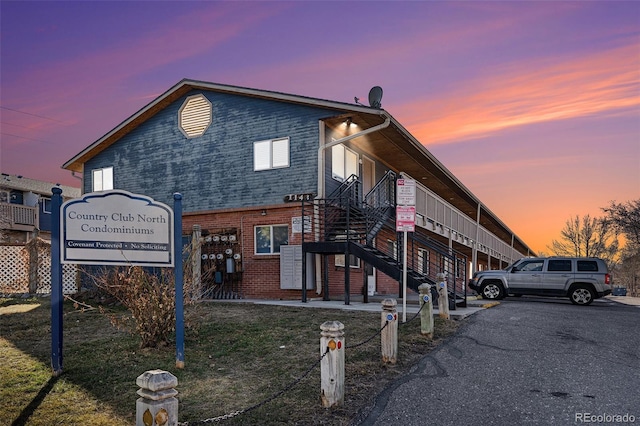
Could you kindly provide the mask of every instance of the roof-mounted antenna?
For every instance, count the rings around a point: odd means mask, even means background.
[[[359,105],[365,106],[367,105],[365,105],[360,102],[359,101],[360,98],[356,97],[354,97],[354,99],[355,103]]]

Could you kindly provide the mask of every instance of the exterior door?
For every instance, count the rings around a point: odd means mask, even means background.
[[[370,159],[362,155],[362,174],[361,172],[363,188],[364,195],[368,194],[370,190],[374,187],[376,182],[375,177],[375,163]]]

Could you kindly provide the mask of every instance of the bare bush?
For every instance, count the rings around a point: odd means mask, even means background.
[[[95,284],[100,289],[116,299],[129,311],[130,315],[117,315],[108,312],[101,307],[101,312],[107,315],[114,326],[131,332],[135,331],[141,338],[141,347],[155,347],[168,344],[175,329],[175,291],[173,270],[163,268],[154,273],[137,265],[127,268],[118,268],[107,270],[93,279]]]

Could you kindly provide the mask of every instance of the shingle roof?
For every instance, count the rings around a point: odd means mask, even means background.
[[[80,188],[73,187],[50,182],[43,181],[32,179],[19,175],[11,175],[2,173],[0,180],[0,188],[4,189],[26,191],[30,191],[37,194],[51,196],[53,187],[61,187],[64,198],[75,198],[80,197],[81,193]]]

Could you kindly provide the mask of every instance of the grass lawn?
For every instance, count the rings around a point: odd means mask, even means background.
[[[140,350],[138,337],[112,327],[108,319],[97,310],[78,311],[69,300],[64,303],[64,373],[53,379],[50,366],[50,303],[48,298],[0,299],[0,405],[0,419],[14,425],[130,425],[135,423],[136,377],[147,370],[160,369],[169,371],[178,378],[179,421],[193,423],[251,407],[288,388],[283,394],[257,408],[225,421],[224,424],[303,424],[346,425],[360,412],[370,406],[374,398],[389,382],[408,371],[416,362],[457,329],[459,322],[436,319],[435,339],[429,340],[420,335],[420,318],[400,325],[398,364],[389,366],[381,362],[379,336],[361,346],[350,348],[376,334],[380,328],[380,313],[257,305],[245,303],[205,302],[186,307],[185,369],[175,369],[175,346]],[[345,325],[346,362],[345,405],[325,410],[320,404],[320,324],[335,320]],[[290,388],[300,377],[315,365],[310,374]],[[119,307],[111,307],[112,312],[125,314]]]

